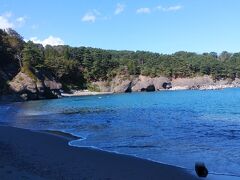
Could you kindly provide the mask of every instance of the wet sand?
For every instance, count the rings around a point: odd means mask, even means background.
[[[165,180],[193,180],[198,178],[183,169],[176,167],[129,156],[106,152],[89,148],[81,148],[69,146],[68,142],[71,137],[67,137],[63,134],[48,132],[38,132],[27,130],[4,126],[0,126],[0,171],[1,179],[71,179],[86,180],[90,179],[119,180]]]

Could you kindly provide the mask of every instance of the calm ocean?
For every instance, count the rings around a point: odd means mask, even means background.
[[[240,176],[240,89],[224,89],[226,90],[203,91],[194,90],[190,91],[167,91],[148,93],[139,93],[108,95],[79,97],[65,98],[53,100],[34,101],[21,103],[0,104],[0,124],[37,130],[58,130],[71,133],[82,138],[82,139],[70,142],[71,145],[78,146],[86,146],[98,148],[103,150],[110,151],[137,156],[143,158],[174,165],[184,167],[188,169],[193,169],[196,161],[204,161],[210,172],[225,174],[232,174]]]

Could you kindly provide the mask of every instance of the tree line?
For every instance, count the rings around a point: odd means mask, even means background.
[[[34,74],[38,72],[46,71],[50,72],[67,88],[77,87],[78,88],[86,88],[88,84],[94,81],[104,80],[107,81],[118,75],[124,75],[128,76],[133,75],[142,75],[154,77],[161,76],[165,76],[171,78],[194,77],[195,76],[209,75],[216,79],[235,78],[240,77],[240,53],[230,53],[226,51],[219,54],[214,52],[198,54],[193,52],[186,52],[182,51],[171,54],[164,54],[142,51],[125,51],[105,50],[97,48],[83,47],[71,47],[66,45],[56,46],[52,46],[48,45],[44,47],[40,44],[36,44],[30,41],[24,43],[23,38],[15,31],[10,29],[6,31],[2,30],[0,32],[0,70],[14,66],[22,71]]]

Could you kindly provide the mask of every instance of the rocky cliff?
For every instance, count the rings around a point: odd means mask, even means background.
[[[61,95],[60,90],[62,87],[61,83],[57,82],[52,76],[44,74],[45,73],[38,73],[37,76],[32,77],[27,73],[19,72],[14,78],[7,83],[8,87],[8,90],[1,96],[1,100],[6,101],[19,101],[32,100],[47,99],[56,98],[60,96]]]
[[[209,89],[218,89],[234,87],[240,87],[240,79],[236,78],[235,80],[228,79],[214,80],[209,76],[202,76],[190,78],[180,78],[172,79],[165,77],[158,77],[152,78],[147,76],[143,76],[141,75],[139,76],[118,76],[113,79],[113,80],[106,82],[108,81],[103,81],[93,82],[94,86],[96,86],[99,91],[102,92],[111,92],[115,93],[132,92],[149,91],[172,90],[179,90],[198,89],[202,90]]]
[[[152,78],[147,76],[128,76],[120,75],[122,76],[117,76],[110,81],[101,81],[93,82],[94,89],[101,92],[121,93],[136,92],[140,92],[144,91],[148,92],[152,91],[171,90],[179,90],[198,89],[202,90],[211,89],[218,89],[234,87],[240,87],[240,79],[236,78],[235,80],[228,79],[214,80],[209,76],[202,76],[190,78],[180,78],[172,79],[165,77],[156,77]],[[6,94],[0,98],[2,100],[14,101],[33,100],[56,98],[61,97],[61,92],[62,84],[57,81],[53,76],[46,72],[36,73],[34,78],[27,74],[28,73],[19,72],[12,80],[8,82],[8,93],[4,93]],[[0,76],[3,78],[6,76]]]

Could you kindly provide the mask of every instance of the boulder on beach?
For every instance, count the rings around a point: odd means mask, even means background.
[[[147,86],[147,88],[142,88],[141,91],[144,92],[142,91],[151,92],[155,91],[155,86],[154,85],[151,85]]]
[[[208,169],[206,168],[205,164],[201,162],[197,162],[196,164],[195,162],[195,170],[198,176],[201,177],[207,177],[208,173]]]
[[[172,88],[172,86],[171,82],[164,82],[162,86],[164,89],[168,89]]]

